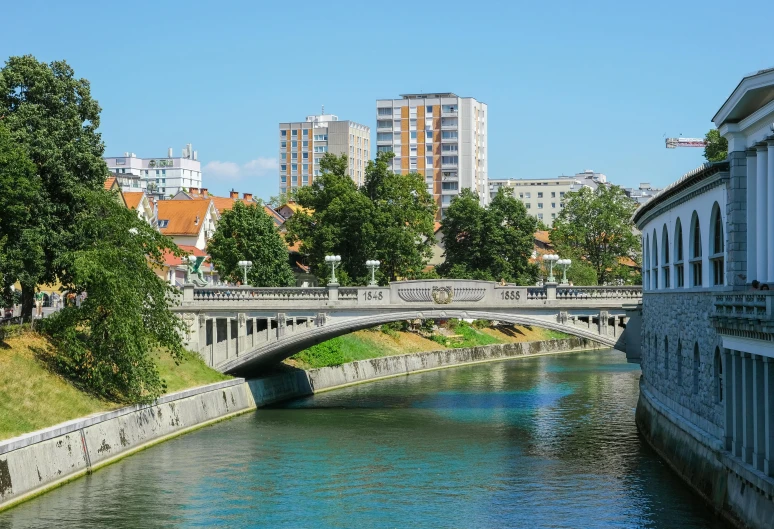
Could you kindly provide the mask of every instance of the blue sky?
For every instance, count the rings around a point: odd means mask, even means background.
[[[488,103],[489,178],[549,177],[591,169],[607,174],[612,182],[630,187],[644,181],[663,187],[702,162],[701,149],[664,149],[664,135],[703,136],[714,114],[744,74],[774,65],[770,40],[774,3],[761,2],[744,8],[713,0],[699,2],[645,1],[463,2],[448,0],[441,4],[409,2],[309,2],[298,0],[291,2],[53,2],[16,2],[5,6],[0,56],[31,54],[44,61],[67,59],[79,77],[87,77],[102,108],[101,130],[108,156],[130,151],[146,157],[163,156],[170,145],[177,152],[190,141],[206,168],[204,184],[213,192],[249,191],[265,198],[277,193],[277,123],[300,120],[324,106],[327,112],[375,127],[375,100],[417,91],[450,91]]]

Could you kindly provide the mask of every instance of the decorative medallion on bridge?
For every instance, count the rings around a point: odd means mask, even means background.
[[[454,291],[452,287],[448,286],[444,287],[433,286],[431,294],[434,303],[439,304],[448,304],[452,302],[454,295]]]

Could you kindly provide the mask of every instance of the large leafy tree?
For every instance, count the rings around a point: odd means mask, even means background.
[[[620,187],[601,185],[594,190],[584,186],[577,192],[568,193],[565,197],[565,206],[553,224],[550,238],[557,252],[563,257],[571,257],[574,261],[583,260],[595,270],[598,284],[604,284],[616,276],[616,270],[619,266],[619,258],[624,257],[637,258],[640,251],[640,240],[634,233],[634,226],[631,219],[637,204],[627,197]]]
[[[0,122],[0,287],[7,304],[11,304],[11,286],[18,280],[27,285],[34,285],[44,272],[45,257],[43,251],[42,224],[35,208],[40,199],[41,185],[35,166],[29,159],[23,149],[15,145],[6,127]]]
[[[235,282],[243,280],[243,270],[237,265],[240,260],[250,260],[254,264],[248,273],[249,284],[256,286],[293,286],[295,282],[294,274],[288,262],[288,252],[270,217],[266,214],[261,206],[256,204],[247,205],[236,200],[233,208],[224,212],[213,236],[208,244],[208,252],[215,267],[221,276]]]
[[[376,161],[369,162],[365,172],[365,185],[359,189],[348,174],[346,154],[339,157],[329,154],[323,157],[320,164],[322,174],[310,185],[297,190],[297,203],[303,207],[286,222],[288,242],[301,242],[301,251],[306,257],[314,273],[323,278],[328,275],[324,256],[331,254],[341,255],[342,260],[337,279],[343,284],[364,283],[370,275],[364,262],[375,258],[382,262],[379,272],[380,281],[418,277],[432,253],[434,202],[426,190],[421,175],[414,173],[403,175],[394,174],[388,169],[392,153],[378,153]]]
[[[183,255],[172,241],[138,218],[135,212],[124,207],[113,193],[101,190],[83,192],[84,207],[76,214],[69,232],[64,239],[68,251],[62,254],[58,263],[64,271],[61,277],[63,286],[72,292],[87,295],[80,307],[67,307],[44,320],[44,329],[58,347],[54,360],[59,371],[92,392],[115,401],[146,402],[158,397],[166,389],[151,355],[158,350],[165,349],[178,359],[183,349],[180,335],[184,330],[180,320],[169,310],[168,303],[175,301],[178,292],[153,271],[152,265],[163,262],[163,252]]]
[[[724,161],[728,155],[728,142],[726,138],[722,137],[717,129],[711,129],[705,136],[705,143],[704,156],[707,161],[714,162]]]
[[[32,162],[39,178],[40,187],[34,205],[34,215],[39,222],[44,252],[43,266],[31,268],[27,274],[13,278],[21,281],[23,313],[31,316],[35,284],[53,282],[62,272],[60,256],[67,250],[66,242],[76,217],[86,206],[83,191],[99,189],[109,173],[102,159],[104,147],[100,134],[96,132],[100,123],[100,106],[91,96],[89,81],[75,77],[73,69],[64,60],[45,64],[28,55],[9,58],[0,72],[0,115],[14,142],[21,147]]]
[[[537,267],[529,262],[534,246],[534,234],[538,221],[528,214],[524,205],[505,189],[501,189],[488,207],[481,206],[477,195],[471,189],[464,189],[451,203],[442,224],[445,250],[445,261],[439,268],[439,273],[447,277],[498,280],[528,284],[534,282],[538,272]]]

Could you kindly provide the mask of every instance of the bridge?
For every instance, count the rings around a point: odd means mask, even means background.
[[[603,345],[625,351],[630,359],[639,359],[641,287],[575,287],[550,283],[538,288],[469,280],[419,280],[394,282],[385,287],[341,287],[337,285],[315,288],[196,287],[190,284],[184,285],[182,301],[173,307],[186,325],[184,340],[188,348],[199,353],[208,365],[222,372],[247,375],[258,366],[279,361],[320,342],[355,331],[397,321],[424,319],[482,319],[551,329],[593,340]]]

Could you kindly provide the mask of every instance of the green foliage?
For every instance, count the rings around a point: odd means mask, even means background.
[[[473,327],[477,329],[489,328],[490,327],[492,322],[488,320],[477,319],[472,322]]]
[[[634,235],[634,226],[631,220],[636,204],[624,194],[620,187],[600,185],[595,191],[585,187],[576,192],[568,193],[565,197],[565,206],[555,221],[549,236],[559,256],[572,258],[573,262],[568,274],[582,259],[595,270],[597,284],[607,284],[614,276],[614,270],[620,266],[618,262],[620,257],[636,258],[640,252],[640,239]]]
[[[722,137],[717,129],[712,129],[706,133],[705,138],[706,144],[704,150],[704,156],[707,161],[712,162],[717,162],[724,161],[728,155],[728,142],[726,138]]]
[[[447,323],[447,329],[455,335],[451,337],[440,334],[435,334],[430,338],[434,341],[446,347],[464,348],[501,343],[498,339],[480,331],[480,330],[464,321],[454,319],[450,319]]]
[[[581,259],[575,259],[567,271],[567,280],[576,286],[596,286],[598,283],[596,269]]]
[[[348,174],[346,155],[336,156],[327,153],[320,161],[322,174],[310,185],[298,189],[296,200],[303,207],[286,222],[288,243],[301,242],[301,252],[305,255],[314,273],[322,279],[328,276],[329,267],[324,260],[325,254],[341,255],[342,261],[336,273],[340,284],[363,284],[371,278],[365,263],[369,258],[382,261],[375,277],[380,284],[399,278],[414,278],[420,274],[432,254],[434,202],[426,190],[423,178],[416,173],[401,175],[393,174],[389,168],[392,153],[378,153],[376,161],[370,161],[365,171],[365,185],[359,189]]]
[[[334,338],[313,346],[291,357],[291,359],[301,362],[310,368],[316,368],[340,365],[349,361],[342,351],[342,340],[339,338]]]
[[[295,277],[288,263],[288,252],[272,220],[258,204],[246,205],[236,200],[233,208],[224,212],[219,222],[216,231],[206,247],[214,265],[221,277],[233,282],[243,282],[243,270],[236,264],[241,260],[250,260],[254,264],[248,273],[248,280],[251,285],[260,287],[279,286],[295,286]]]
[[[157,275],[148,264],[162,262],[163,251],[182,255],[172,241],[155,230],[116,200],[116,195],[102,190],[85,193],[85,207],[76,215],[65,245],[69,250],[57,264],[63,269],[62,284],[68,291],[88,294],[80,308],[67,307],[44,320],[44,328],[58,349],[54,361],[60,372],[89,391],[113,401],[147,402],[161,395],[165,388],[152,358],[152,351],[162,348],[177,358],[182,352],[181,333],[183,329],[181,322],[168,308],[168,302],[174,301],[178,292]]]
[[[5,125],[0,120],[0,291],[3,295],[4,305],[9,306],[13,304],[11,287],[17,280],[26,285],[35,285],[45,271],[45,256],[43,250],[43,222],[36,207],[40,200],[41,182],[34,165],[27,156],[25,151],[16,145]]]
[[[11,57],[0,71],[0,114],[13,142],[23,149],[36,168],[37,176],[26,191],[35,194],[35,199],[31,202],[38,225],[32,228],[35,240],[42,235],[44,258],[40,262],[37,255],[31,259],[36,265],[26,270],[27,277],[11,278],[22,280],[24,316],[30,317],[32,309],[32,296],[36,283],[53,283],[62,272],[62,253],[68,251],[66,240],[77,215],[85,207],[82,191],[101,189],[109,172],[103,160],[104,145],[97,130],[100,123],[100,106],[91,96],[89,81],[75,78],[72,68],[63,60],[45,64],[29,56]],[[29,246],[32,240],[23,244]]]
[[[534,246],[534,234],[537,223],[536,219],[528,214],[524,205],[505,189],[500,190],[487,208],[481,206],[477,195],[471,189],[463,189],[461,193],[452,200],[442,224],[445,249],[445,262],[438,267],[438,272],[445,277],[494,281],[504,280],[524,284],[534,283],[538,272],[537,267],[529,262]]]

